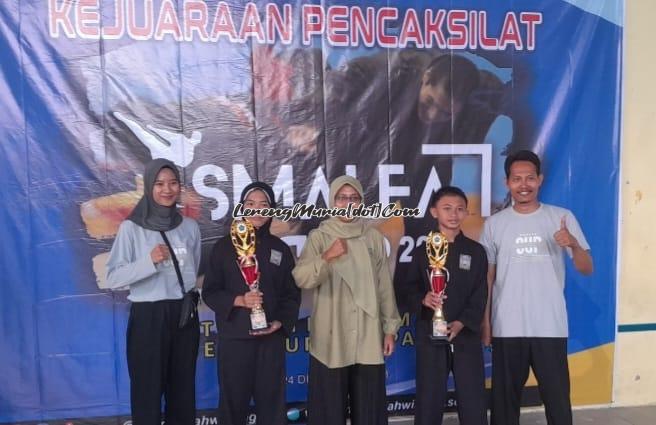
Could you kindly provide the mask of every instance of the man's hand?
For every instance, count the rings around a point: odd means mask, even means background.
[[[568,231],[566,223],[566,219],[564,215],[561,219],[561,223],[560,228],[557,232],[554,233],[554,238],[557,244],[561,247],[565,247],[574,248],[578,246],[578,242],[574,236]]]
[[[347,244],[345,240],[338,238],[333,243],[322,255],[322,257],[324,260],[329,262],[347,253]]]
[[[589,252],[581,247],[577,239],[568,231],[565,217],[564,215],[561,219],[560,229],[554,234],[554,239],[559,246],[564,248],[566,247],[571,249],[573,262],[576,270],[585,275],[590,275],[593,271],[593,261]]]

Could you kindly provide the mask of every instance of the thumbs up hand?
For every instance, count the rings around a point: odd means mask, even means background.
[[[570,233],[567,227],[565,215],[561,218],[560,229],[554,233],[554,238],[557,244],[561,247],[566,247],[573,248],[577,246],[578,242],[574,236]]]

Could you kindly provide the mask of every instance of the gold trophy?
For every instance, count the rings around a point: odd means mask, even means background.
[[[428,236],[426,242],[426,251],[430,268],[428,273],[432,291],[442,298],[445,290],[448,279],[448,271],[444,266],[447,259],[449,245],[446,237],[443,233],[436,231],[431,231]],[[441,306],[436,308],[432,320],[432,331],[430,337],[433,340],[447,340],[447,323]]]
[[[234,220],[231,225],[230,236],[238,258],[237,263],[245,282],[251,291],[257,291],[259,286],[259,277],[260,275],[256,256],[255,255],[255,229],[251,223],[245,220]],[[250,315],[251,327],[250,334],[256,334],[265,330],[269,327],[264,310],[260,304],[252,308]]]

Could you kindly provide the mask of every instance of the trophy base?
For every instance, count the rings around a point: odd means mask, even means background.
[[[431,334],[430,333],[429,338],[430,340],[434,342],[440,342],[447,343],[448,341],[448,337],[446,336],[435,336]]]
[[[254,336],[268,335],[272,326],[271,322],[270,324],[269,322],[265,328],[257,329],[250,329],[249,331],[249,335]]]
[[[439,342],[437,341],[448,342],[448,337],[447,333],[448,329],[447,326],[447,322],[443,320],[432,320],[432,331],[430,335],[429,333],[429,337],[432,341]]]
[[[271,325],[267,320],[263,309],[261,307],[255,309],[251,311],[250,317],[251,327],[249,334],[254,335],[266,333],[269,329]]]

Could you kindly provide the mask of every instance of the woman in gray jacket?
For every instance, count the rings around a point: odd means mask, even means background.
[[[180,194],[179,172],[171,161],[159,159],[147,163],[144,175],[144,195],[130,215],[120,226],[107,263],[107,281],[111,289],[129,289],[131,305],[127,333],[127,357],[130,380],[132,420],[133,425],[161,425],[161,397],[166,396],[165,419],[167,424],[191,425],[195,423],[195,372],[199,341],[199,326],[197,314],[184,328],[179,328],[183,294],[182,286],[172,260],[177,259],[185,292],[192,290],[195,286],[200,258],[201,242],[199,227],[195,221],[180,214],[175,207]]]

